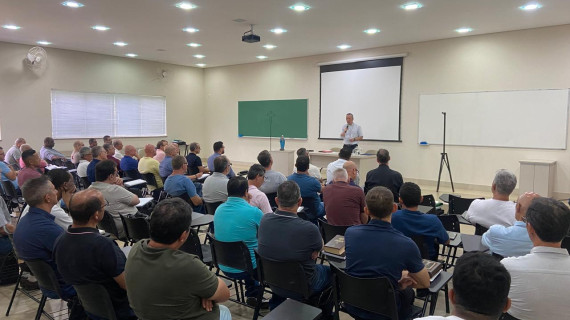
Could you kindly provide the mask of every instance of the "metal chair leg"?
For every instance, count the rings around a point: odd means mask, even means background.
[[[40,320],[43,311],[47,298],[48,297],[42,294],[42,297],[39,304],[35,318],[35,320]]]
[[[19,287],[19,284],[22,277],[23,271],[24,270],[21,270],[17,279],[11,299],[8,307],[6,312],[6,316],[9,316],[9,313],[11,309],[13,302],[15,298],[16,293]]]

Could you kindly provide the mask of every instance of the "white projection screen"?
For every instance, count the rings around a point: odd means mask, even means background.
[[[320,132],[319,130],[319,139],[341,139],[340,134],[345,121],[345,115],[351,112],[354,116],[354,122],[362,127],[364,140],[391,141],[400,141],[400,111],[401,81],[403,57],[338,64],[321,66]]]

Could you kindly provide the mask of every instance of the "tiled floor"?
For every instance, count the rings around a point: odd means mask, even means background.
[[[27,297],[20,293],[17,294],[9,317],[5,317],[5,313],[13,291],[14,285],[8,285],[6,286],[0,286],[0,319],[24,320],[33,319],[37,308],[38,304]],[[233,319],[242,320],[251,319],[253,313],[252,309],[231,302],[227,302],[223,304],[227,306],[231,309]],[[460,194],[464,197],[484,197],[489,198],[491,195],[490,191],[485,193],[469,190],[457,190],[454,192]],[[422,194],[433,194],[436,199],[442,194],[451,192],[451,190],[441,189],[439,193],[435,192],[435,188],[430,186],[422,187]],[[445,311],[444,294],[440,292],[435,313],[437,315],[446,315]],[[47,301],[46,310],[61,310],[66,306],[59,301]],[[462,233],[474,234],[474,228],[471,226],[461,225],[461,229]],[[353,319],[346,314],[341,313],[341,319]],[[424,302],[416,300],[416,305],[420,306]],[[461,255],[461,250],[458,254]],[[232,289],[232,294],[235,292]],[[236,168],[240,170],[244,169]]]

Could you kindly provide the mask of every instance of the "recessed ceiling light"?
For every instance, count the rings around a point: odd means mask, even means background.
[[[101,25],[96,25],[91,27],[93,30],[102,31],[106,31],[110,29],[109,27]]]
[[[196,66],[201,67],[205,67],[206,65],[207,64],[199,63],[201,64],[196,64]]]
[[[401,9],[402,8],[406,10],[415,10],[423,7],[423,5],[421,3],[417,2],[411,2],[409,3],[408,3],[401,5]]]
[[[202,46],[201,44],[197,43],[188,43],[187,46],[192,47],[198,47]]]
[[[129,57],[133,58],[139,56],[137,54],[133,53],[127,53],[126,56]]]
[[[185,10],[190,10],[196,8],[197,8],[197,6],[191,3],[187,2],[180,2],[175,5],[176,7]]]
[[[79,8],[84,6],[83,4],[75,1],[65,1],[61,3],[64,6],[72,8]]]
[[[116,46],[118,46],[122,47],[128,45],[128,43],[120,41],[118,42],[117,42],[112,43]]]
[[[519,7],[519,9],[526,11],[533,11],[538,9],[542,7],[542,5],[538,3],[529,3],[525,5]]]
[[[192,55],[196,58],[201,59],[205,58],[205,55],[199,54],[195,54],[197,55]]]
[[[256,56],[257,59],[264,60],[262,59],[266,59],[269,57],[262,55]]]
[[[346,44],[340,44],[342,45],[339,45],[336,47],[342,50],[345,50],[350,48],[353,46]]]
[[[473,31],[473,29],[468,27],[463,27],[461,28],[455,29],[456,32],[461,33],[468,33],[472,31]]]
[[[267,45],[263,45],[263,47],[270,50],[275,48],[278,46],[270,44],[265,44]]]
[[[298,12],[301,12],[309,10],[311,7],[307,5],[300,3],[298,4],[296,4],[289,7],[291,9]]]
[[[370,28],[363,31],[364,32],[371,35],[374,34],[381,32],[381,30],[376,28]]]
[[[35,43],[42,45],[51,45],[52,43],[48,41],[45,41],[41,40],[43,41],[38,41]]]
[[[199,31],[199,29],[190,27],[186,27],[186,28],[181,29],[185,32],[192,33],[194,33]]]
[[[14,25],[3,25],[2,27],[6,29],[13,30],[17,30],[21,28],[20,26]]]
[[[288,32],[286,31],[288,30],[281,28],[273,28],[275,29],[271,29],[270,31],[276,34],[280,34]]]

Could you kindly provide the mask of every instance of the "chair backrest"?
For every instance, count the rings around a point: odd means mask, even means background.
[[[423,199],[420,205],[432,207],[434,212],[436,207],[436,202],[434,196],[431,194],[427,195],[423,195]],[[431,211],[427,213],[432,213],[432,210],[429,210]]]
[[[315,198],[307,197],[302,199],[302,205],[307,216],[309,221],[316,223],[317,219],[317,209],[319,204],[316,200]]]
[[[413,235],[411,238],[416,244],[420,252],[422,259],[430,259],[429,255],[428,242],[427,244],[423,235]]]
[[[147,185],[158,187],[156,179],[153,173],[141,173],[141,175],[142,179],[146,181]]]
[[[11,181],[0,181],[2,182],[2,186],[6,195],[12,199],[17,199],[18,197],[17,192],[14,186]]]
[[[566,236],[562,241],[562,243],[561,247],[567,249],[567,250],[570,254],[570,236]]]
[[[332,225],[328,223],[322,219],[318,219],[318,223],[320,227],[321,233],[325,244],[332,240],[336,235],[340,235],[344,236],[344,235],[346,231],[350,226],[338,226]]]
[[[332,269],[335,276],[335,294],[337,303],[342,302],[367,311],[385,316],[391,319],[398,319],[398,310],[395,297],[395,291],[391,283],[386,277],[368,278],[359,278],[350,275],[332,265]]]
[[[471,203],[472,202],[477,199],[485,199],[483,198],[463,198],[455,196],[450,194],[449,197],[449,208],[448,212],[449,214],[453,214],[460,215],[467,211]]]
[[[232,268],[244,271],[253,276],[253,264],[252,264],[250,251],[243,241],[227,242],[218,241],[212,234],[208,235],[211,239],[210,243],[214,265],[219,268],[219,264]]]
[[[115,320],[117,319],[111,299],[105,287],[99,284],[91,283],[89,284],[73,285],[84,309],[88,313],[99,318],[110,320]]]
[[[140,240],[150,238],[150,226],[148,220],[142,217],[135,217],[129,214],[130,215],[120,215],[123,222],[123,224],[128,240],[134,243]]]
[[[88,177],[81,177],[81,181],[84,189],[87,189],[91,184],[91,183],[88,179]]]
[[[439,215],[438,217],[442,223],[446,231],[460,232],[460,224],[457,216],[455,215]]]
[[[277,197],[277,193],[275,192],[273,193],[266,193],[266,195],[269,201],[271,207],[277,207],[277,204],[275,198]]]
[[[479,235],[482,236],[485,232],[489,229],[477,223],[475,225],[475,235]]]
[[[123,171],[126,177],[128,177],[134,180],[139,179],[141,179],[141,175],[138,170],[134,170],[134,169],[132,170],[127,170]]]
[[[263,284],[272,288],[272,290],[279,289],[286,292],[290,292],[307,300],[311,295],[311,291],[303,267],[300,262],[291,261],[285,262],[280,262],[266,259],[262,257],[256,252],[257,264],[259,279]]]
[[[116,225],[114,219],[109,212],[105,210],[105,211],[104,215],[102,219],[97,225],[98,228],[103,230],[113,235],[118,239],[119,239],[119,233]]]
[[[214,215],[216,210],[223,202],[219,201],[221,202],[215,202],[211,203],[205,202],[206,213],[212,215]]]
[[[198,256],[202,261],[203,259],[203,254],[201,245],[200,240],[197,233],[194,229],[190,228],[190,234],[186,241],[179,249],[180,250]]]
[[[37,259],[35,260],[26,260],[25,262],[36,278],[40,287],[56,293],[60,297],[62,297],[61,289],[55,272],[53,268],[46,262],[43,260]]]

